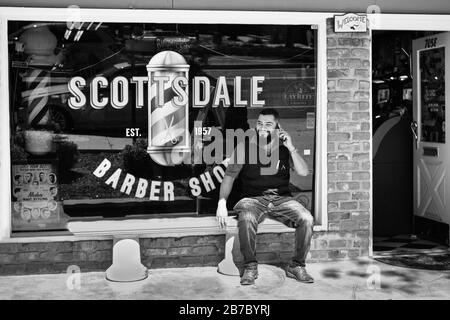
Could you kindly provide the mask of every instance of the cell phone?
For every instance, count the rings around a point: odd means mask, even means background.
[[[280,130],[281,128],[277,122],[276,129]],[[284,142],[286,139],[286,137],[282,138],[280,138],[280,141]]]

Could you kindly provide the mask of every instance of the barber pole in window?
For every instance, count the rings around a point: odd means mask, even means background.
[[[34,69],[29,72],[29,76],[25,77],[27,89],[27,91],[23,92],[22,96],[27,99],[28,111],[28,124],[33,127],[37,125],[44,125],[48,123],[50,115],[49,114],[49,109],[47,104],[49,91],[48,88],[50,84],[50,77],[46,71],[38,69]]]
[[[157,54],[152,58],[147,66],[148,76],[150,82],[149,91],[149,121],[148,146],[147,150],[151,158],[160,165],[167,166],[173,166],[181,163],[183,159],[190,151],[190,144],[188,122],[188,80],[189,66],[183,56],[173,51],[164,51]]]

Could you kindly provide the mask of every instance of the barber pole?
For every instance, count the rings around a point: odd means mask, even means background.
[[[188,98],[181,104],[174,102],[173,98],[178,97],[174,90],[174,80],[180,77],[188,80],[189,66],[183,56],[173,51],[164,51],[155,55],[149,62],[147,66],[148,78],[150,82],[149,89],[149,123],[148,146],[147,150],[151,158],[160,165],[167,166],[173,166],[181,163],[183,159],[190,151],[190,145],[188,115]],[[166,81],[162,82],[154,79],[165,77]],[[186,84],[185,92],[188,93],[187,80]],[[159,85],[163,85],[163,89],[159,88]]]
[[[22,97],[27,99],[28,111],[28,124],[33,127],[37,125],[44,125],[48,123],[50,118],[50,114],[48,104],[47,106],[48,101],[50,81],[50,77],[47,71],[39,69],[34,69],[25,77],[26,85],[28,90],[22,93]]]

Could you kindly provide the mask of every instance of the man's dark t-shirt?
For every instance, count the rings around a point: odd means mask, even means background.
[[[230,163],[227,168],[225,174],[233,178],[239,177],[242,184],[242,197],[252,197],[268,195],[291,196],[289,189],[290,171],[290,154],[287,148],[283,145],[279,145],[278,154],[278,159],[272,159],[272,161],[277,161],[276,166],[276,173],[271,175],[261,174],[261,168],[270,167],[270,163],[265,165],[260,163],[259,161],[255,164],[251,164],[247,155],[249,149],[247,144],[246,149],[246,155],[244,163]]]

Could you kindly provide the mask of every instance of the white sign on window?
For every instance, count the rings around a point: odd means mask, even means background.
[[[348,13],[343,15],[335,15],[334,18],[335,23],[334,30],[336,33],[341,32],[367,32],[367,15],[361,14]]]

